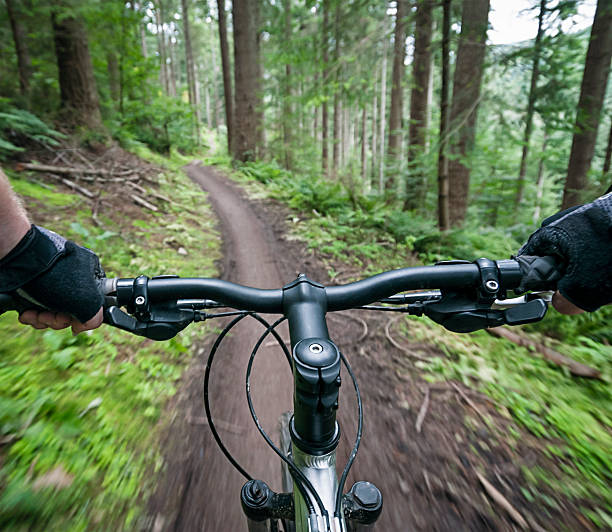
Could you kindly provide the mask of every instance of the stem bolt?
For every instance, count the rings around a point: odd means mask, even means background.
[[[309,349],[312,353],[317,354],[321,353],[323,351],[323,347],[319,344],[317,343],[312,343],[314,344],[310,344]]]
[[[493,280],[487,280],[485,284],[486,289],[490,292],[495,292],[497,291],[499,287],[499,283],[497,281]]]
[[[136,305],[142,305],[145,303],[145,299],[143,296],[139,296],[135,298],[135,301]]]

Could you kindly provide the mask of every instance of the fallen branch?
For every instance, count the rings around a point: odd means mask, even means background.
[[[557,365],[564,366],[568,368],[571,374],[582,377],[596,379],[601,379],[601,371],[576,361],[554,350],[532,340],[526,338],[514,332],[502,327],[496,327],[494,328],[486,329],[489,334],[506,339],[519,346],[534,349],[539,353],[547,360]]]
[[[430,391],[428,386],[426,390],[424,399],[418,414],[415,426],[417,433],[421,433],[422,425],[428,410],[430,399]]]
[[[126,184],[127,185],[134,189],[142,194],[147,194],[147,191],[141,186],[135,183],[127,181]]]
[[[130,196],[133,200],[136,203],[154,212],[158,212],[158,208],[154,205],[152,204],[140,197],[135,194],[131,194]]]
[[[53,174],[49,174],[49,175],[63,184],[68,187],[85,196],[90,199],[95,199],[95,194],[83,187],[67,179]]]
[[[390,332],[390,326],[400,318],[396,318],[396,319],[388,321],[385,326],[385,335],[388,341],[395,347],[400,350],[411,358],[422,361],[426,362],[430,362],[430,360],[424,357],[422,357],[412,352],[412,350],[402,346],[393,339]]]
[[[484,476],[477,472],[476,473],[477,477],[490,498],[507,512],[515,523],[525,530],[529,528],[527,521],[525,519],[510,503]]]
[[[73,167],[64,167],[48,165],[42,165],[31,163],[18,163],[15,168],[19,171],[28,170],[40,172],[50,172],[60,174],[79,174],[100,175],[111,176],[109,175],[122,176],[133,174],[133,170],[129,170],[115,173],[105,169],[98,169],[79,167],[81,168]]]
[[[485,416],[475,404],[463,391],[455,382],[449,381],[450,385],[455,389],[468,405],[480,416],[482,420],[486,423],[487,421]]]

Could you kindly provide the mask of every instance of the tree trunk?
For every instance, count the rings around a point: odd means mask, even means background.
[[[335,43],[334,50],[334,55],[335,81],[333,110],[334,114],[333,119],[333,134],[332,145],[333,149],[332,176],[336,180],[339,166],[340,148],[340,95],[339,85],[340,79],[340,67],[339,63],[340,49],[340,2],[337,1],[335,6],[334,25],[334,39]]]
[[[538,28],[534,45],[532,71],[525,122],[525,128],[524,132],[522,154],[519,171],[517,193],[515,203],[517,210],[522,203],[523,198],[525,179],[529,150],[529,146],[532,130],[536,96],[536,91],[539,74],[539,63],[541,52],[541,40],[544,33],[543,20],[546,10],[546,4],[547,0],[540,0],[540,8],[538,18]]]
[[[257,154],[258,123],[257,116],[257,87],[259,86],[257,78],[257,41],[254,0],[240,0],[233,3],[234,48],[235,105],[233,154],[235,159],[242,161],[254,160]]]
[[[380,194],[383,194],[384,190],[385,145],[386,111],[386,97],[387,65],[387,41],[385,40],[383,44],[383,55],[381,69],[381,81],[380,114],[380,133],[379,140],[380,144],[379,179],[378,189]]]
[[[438,157],[438,226],[440,231],[447,231],[450,227],[449,185],[448,176],[448,159],[446,156],[446,152],[448,140],[448,121],[450,62],[449,58],[451,5],[451,0],[443,0],[443,7],[442,50],[442,60],[440,104],[439,148]]]
[[[231,69],[227,37],[227,27],[225,7],[225,0],[217,0],[218,12],[218,18],[219,36],[221,56],[223,80],[224,92],[225,109],[227,133],[228,152],[233,154],[233,103],[232,90]]]
[[[322,57],[323,61],[322,84],[322,90],[325,91],[327,86],[329,73],[329,68],[328,64],[329,60],[328,46],[329,26],[329,0],[323,0],[322,9],[323,16],[322,35]],[[322,170],[324,176],[328,176],[329,172],[328,135],[328,110],[326,97],[324,97],[322,105]]]
[[[367,107],[365,103],[363,105],[361,121],[361,140],[360,138],[361,146],[360,156],[361,162],[361,181],[362,183],[361,188],[362,192],[364,191],[367,175],[366,143],[367,141],[366,131],[367,117],[366,109]]]
[[[167,35],[163,34],[164,39],[169,61],[167,64],[169,68],[167,72],[169,81],[169,96],[176,98],[177,94],[177,78],[180,74],[180,68],[175,68],[178,63],[176,59],[176,48],[172,40],[172,34],[167,36],[167,43],[165,40]]]
[[[544,182],[544,155],[546,152],[548,141],[548,133],[545,132],[538,167],[536,191],[536,203],[534,211],[533,219],[533,223],[536,224],[538,223],[541,212],[541,201],[543,196]]]
[[[116,54],[114,50],[109,50],[106,55],[107,57],[107,68],[110,94],[112,99],[115,103],[118,103],[120,98],[120,81],[119,66]]]
[[[255,40],[256,45],[255,52],[255,69],[256,73],[255,82],[255,93],[256,105],[255,109],[256,129],[256,153],[258,157],[263,157],[265,149],[264,109],[263,98],[263,75],[261,61],[261,40],[262,32],[260,29],[261,24],[260,9],[260,0],[248,0],[252,2],[252,6],[254,13],[254,18]]]
[[[403,96],[402,83],[405,69],[404,62],[406,51],[406,19],[408,8],[408,0],[397,0],[397,6],[394,35],[394,43],[392,76],[391,97],[389,117],[389,127],[388,156],[390,161],[397,162],[401,153]],[[394,177],[395,172],[387,176],[384,189],[388,192],[393,191],[396,183]]]
[[[609,173],[610,169],[612,154],[612,121],[611,119],[610,131],[608,137],[607,147],[604,161],[603,170],[603,179],[605,184],[607,177]]]
[[[163,90],[166,95],[170,94],[169,81],[167,59],[165,41],[165,32],[163,27],[162,10],[162,2],[159,0],[154,8],[156,23],[158,47],[160,62],[160,81]]]
[[[428,110],[428,103],[431,66],[431,43],[433,28],[433,0],[422,0],[418,3],[415,21],[415,38],[413,66],[413,78],[410,105],[410,118],[408,152],[408,176],[406,184],[406,192],[404,208],[410,210],[422,207],[426,193],[426,179],[421,158],[426,149],[426,145]]]
[[[292,166],[291,150],[292,142],[291,134],[292,120],[291,91],[291,67],[288,60],[285,65],[285,74],[283,80],[283,100],[282,104],[283,110],[282,124],[283,132],[283,148],[285,169],[291,170]],[[284,0],[284,42],[288,44],[291,40],[292,33],[291,28],[291,0]]]
[[[452,227],[461,226],[467,213],[470,173],[468,158],[473,147],[475,136],[475,130],[486,47],[485,43],[489,8],[489,0],[464,0],[461,27],[454,78],[453,95],[451,106],[449,148],[453,156],[449,161],[449,192],[450,222]]]
[[[378,166],[377,165],[377,159],[378,155],[377,153],[378,141],[377,137],[378,127],[378,118],[377,114],[378,110],[378,97],[376,91],[374,90],[374,95],[372,111],[372,115],[371,158],[371,180],[368,181],[367,191],[370,192],[374,183]]]
[[[148,58],[148,53],[146,41],[146,29],[145,24],[140,23],[139,27],[140,37],[141,52],[144,59]]]
[[[578,106],[573,139],[563,197],[562,209],[566,209],[583,202],[582,192],[587,186],[587,176],[594,153],[600,116],[608,78],[612,56],[612,0],[598,0],[597,7],[591,32],[583,76]]]
[[[182,13],[183,19],[184,39],[187,79],[188,87],[189,101],[193,109],[195,115],[196,129],[196,141],[199,145],[199,134],[201,119],[201,115],[199,107],[199,103],[196,73],[191,40],[188,6],[188,0],[181,0]]]
[[[29,92],[32,69],[26,39],[26,33],[21,23],[23,16],[19,9],[19,1],[11,0],[5,0],[14,41],[17,58],[20,92],[27,100]]]
[[[56,4],[52,13],[52,24],[58,69],[61,100],[61,105],[66,113],[67,119],[72,126],[84,126],[93,130],[104,131],[101,118],[98,95],[88,43],[86,30],[83,22],[69,13],[70,6],[63,3]],[[68,11],[62,13],[63,8]]]

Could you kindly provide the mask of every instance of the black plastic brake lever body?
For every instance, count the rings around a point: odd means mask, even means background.
[[[108,324],[131,333],[154,340],[161,341],[172,338],[191,323],[202,316],[195,309],[183,306],[179,307],[176,302],[157,303],[153,304],[149,301],[148,292],[148,277],[139,275],[133,282],[130,300],[126,306],[129,314],[123,311],[116,305],[112,305],[104,309],[104,322]]]
[[[142,321],[126,313],[116,306],[111,306],[104,309],[104,321],[105,323],[128,332],[154,340],[160,341],[167,340],[172,338],[196,319],[196,311],[189,309],[179,308],[175,305],[166,305],[162,306],[156,306],[149,311],[149,315],[146,321]]]
[[[548,307],[546,302],[540,299],[536,299],[509,309],[503,310],[491,309],[491,306],[497,297],[505,298],[505,291],[499,278],[499,272],[494,262],[487,259],[478,259],[475,263],[479,267],[481,279],[479,285],[473,288],[462,291],[442,291],[442,297],[436,301],[427,301],[422,303],[422,313],[453,332],[471,332],[482,329],[504,325],[517,325],[535,322],[541,320],[546,313]]]

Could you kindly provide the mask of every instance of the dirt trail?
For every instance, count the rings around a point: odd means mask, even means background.
[[[327,315],[330,335],[349,359],[358,378],[364,405],[364,433],[361,449],[347,483],[347,490],[355,480],[372,480],[384,494],[384,510],[377,529],[386,532],[445,530],[461,531],[517,529],[509,515],[486,496],[475,472],[480,470],[535,527],[556,528],[555,523],[562,522],[569,530],[586,528],[578,513],[555,493],[547,493],[558,502],[558,510],[527,502],[519,489],[526,484],[520,469],[535,467],[545,460],[534,437],[525,434],[518,446],[505,442],[509,420],[485,397],[468,389],[471,407],[450,384],[441,383],[430,387],[430,403],[420,433],[414,427],[428,385],[407,352],[417,352],[420,357],[446,356],[429,345],[415,343],[390,330],[396,341],[403,342],[407,351],[391,346],[385,328],[391,316],[354,311]],[[244,532],[245,526],[238,495],[244,480],[219,451],[206,424],[202,400],[202,384],[209,345],[202,345],[181,384],[181,391],[167,410],[173,416],[163,442],[165,468],[155,493],[149,502],[149,523],[144,527],[155,532],[169,531]],[[189,176],[202,186],[217,213],[224,242],[223,278],[261,288],[279,287],[294,278],[300,269],[319,282],[329,283],[325,267],[303,244],[284,237],[288,211],[278,204],[246,200],[240,189],[212,168],[192,164],[185,168]],[[261,478],[279,490],[278,461],[258,434],[249,415],[244,388],[245,368],[254,342],[263,329],[251,319],[228,338],[211,378],[211,405],[222,438],[238,460],[255,478]],[[267,343],[256,361],[252,382],[253,399],[265,429],[276,439],[276,424],[279,414],[291,407],[291,374],[279,348]],[[355,401],[348,376],[343,374],[339,418],[343,436],[338,451],[339,468],[345,463],[355,432]],[[474,407],[487,414],[492,424],[486,424],[475,414]]]
[[[206,422],[202,399],[202,387],[207,347],[201,350],[198,362],[189,369],[183,390],[174,409],[176,416],[168,434],[165,477],[155,495],[153,505],[158,510],[153,527],[158,530],[193,531],[199,530],[216,531],[244,530],[244,519],[240,509],[239,492],[245,480],[229,463],[217,447]],[[211,408],[220,436],[238,462],[255,478],[265,478],[276,490],[281,488],[273,482],[279,476],[277,464],[252,422],[245,395],[245,371],[254,342],[264,329],[255,320],[245,319],[226,340],[216,358],[210,381]],[[260,288],[277,288],[284,284],[275,265],[274,254],[266,238],[266,228],[236,187],[209,168],[202,168],[194,164],[186,168],[187,174],[205,190],[219,218],[223,239],[223,279]],[[252,378],[253,401],[263,426],[268,433],[275,434],[277,421],[281,413],[291,407],[291,373],[279,347],[264,344],[255,363]]]

